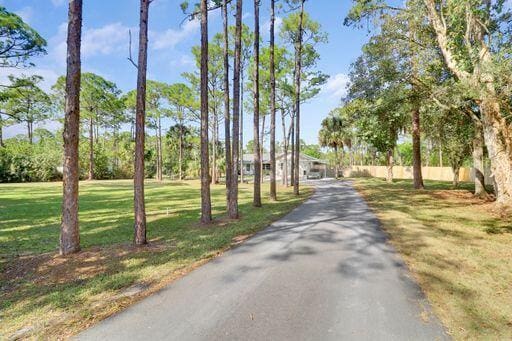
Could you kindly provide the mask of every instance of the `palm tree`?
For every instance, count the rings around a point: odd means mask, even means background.
[[[343,122],[342,119],[336,116],[329,116],[323,120],[321,125],[321,129],[319,133],[319,142],[322,147],[326,147],[333,148],[335,155],[335,168],[336,178],[338,177],[340,160],[339,157],[339,150],[342,150],[345,142],[348,142],[347,135],[344,130]]]

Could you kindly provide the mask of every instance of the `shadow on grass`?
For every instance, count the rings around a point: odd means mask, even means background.
[[[65,314],[71,311],[78,311],[82,319],[94,319],[96,313],[105,314],[104,310],[98,311],[97,305],[115,305],[117,292],[135,283],[149,286],[165,277],[200,260],[210,258],[231,245],[235,237],[256,232],[300,203],[307,195],[297,198],[289,192],[281,194],[279,202],[265,204],[265,210],[254,210],[249,193],[242,187],[239,210],[243,219],[236,221],[224,220],[225,198],[224,186],[212,186],[212,199],[214,203],[214,215],[219,225],[204,227],[197,224],[199,217],[199,189],[197,185],[180,183],[179,188],[174,190],[174,184],[161,185],[152,183],[147,186],[148,237],[151,241],[148,247],[136,248],[130,245],[132,236],[131,184],[120,184],[118,188],[100,183],[101,190],[91,190],[93,183],[83,186],[81,197],[81,244],[84,251],[67,259],[55,255],[59,234],[58,209],[51,209],[60,206],[59,188],[49,195],[47,186],[43,186],[44,198],[35,202],[35,210],[29,197],[29,191],[18,197],[0,197],[1,206],[10,209],[9,221],[0,228],[0,247],[5,254],[0,259],[0,286],[2,319],[19,320],[38,311],[59,312]],[[90,301],[96,296],[101,297],[110,291],[113,302]],[[41,323],[58,326],[40,315]],[[24,202],[23,210],[18,208]]]
[[[377,179],[357,179],[356,186],[379,215],[394,244],[400,252],[405,255],[417,276],[421,285],[433,302],[456,339],[507,339],[512,336],[512,311],[505,302],[507,297],[507,285],[512,279],[506,257],[510,236],[505,234],[512,232],[510,220],[494,216],[489,209],[493,204],[476,198],[471,194],[472,184],[462,184],[461,188],[453,189],[449,183],[435,182],[426,182],[426,190],[414,191],[410,181],[397,181],[391,185]]]

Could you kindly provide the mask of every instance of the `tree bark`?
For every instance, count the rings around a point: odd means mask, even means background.
[[[393,181],[393,169],[394,163],[393,152],[393,148],[392,148],[388,150],[387,155],[387,176],[386,180],[388,183],[392,183]]]
[[[398,159],[398,163],[400,167],[403,167],[403,160],[399,150],[398,147],[395,146],[395,151]]]
[[[162,117],[158,116],[157,121],[157,181],[162,181],[163,179],[163,175],[162,166],[163,162],[162,151],[162,137],[161,130],[162,132],[161,125],[161,118]]]
[[[466,15],[466,20],[473,20],[467,25],[472,24],[480,30],[475,42],[478,49],[478,59],[474,63],[472,72],[467,71],[459,66],[455,53],[451,49],[448,29],[442,14],[442,10],[434,0],[424,0],[429,20],[436,34],[437,42],[449,70],[459,79],[473,86],[477,93],[481,94],[478,99],[482,118],[485,142],[491,162],[491,171],[495,186],[495,192],[498,203],[508,205],[512,204],[512,129],[510,125],[502,115],[499,102],[495,97],[496,93],[494,75],[485,69],[484,65],[490,65],[492,61],[492,52],[486,40],[487,33],[479,22],[475,23],[476,19],[471,15]]]
[[[3,123],[1,121],[1,116],[0,119],[0,147],[4,147],[3,134]]]
[[[270,29],[270,83],[271,88],[270,97],[270,161],[271,168],[270,177],[270,198],[273,202],[277,200],[276,179],[276,138],[276,90],[275,67],[275,0],[271,0]]]
[[[459,166],[452,166],[453,175],[453,179],[452,184],[454,188],[458,188],[459,184],[459,180],[460,168]]]
[[[413,128],[412,130],[413,168],[413,184],[415,189],[424,189],[424,185],[422,176],[422,172],[421,165],[422,167],[421,156],[421,141],[420,118],[420,114],[419,109],[415,108],[412,113],[412,124]]]
[[[241,102],[240,111],[240,129],[239,133],[240,137],[240,148],[239,155],[241,155],[239,168],[240,172],[240,183],[244,183],[244,169],[243,165],[244,143],[244,105],[243,107],[244,99],[244,68],[243,66],[240,70],[240,104]]]
[[[179,169],[178,171],[179,175],[179,179],[180,181],[183,180],[183,164],[182,166],[183,161],[184,139],[183,134],[184,136],[183,127],[183,123],[184,122],[180,121],[180,125],[179,129],[180,133],[179,140],[179,156],[178,165]]]
[[[94,178],[94,124],[92,116],[89,119],[89,169],[88,180],[93,180]]]
[[[146,87],[148,32],[148,21],[150,0],[140,0],[140,7],[139,41],[138,60],[138,65],[136,105],[135,142],[134,186],[134,243],[137,245],[143,245],[147,243],[146,234],[146,220],[144,190],[144,181],[145,177],[144,170],[145,134],[146,98]]]
[[[200,98],[201,96],[201,224],[208,224],[212,223],[210,185],[209,164],[209,156],[208,119],[209,121],[208,113],[209,109],[208,102],[208,17],[207,0],[201,0],[200,8],[201,12],[201,63],[200,67],[201,81]]]
[[[28,135],[29,143],[30,144],[32,145],[33,143],[33,123],[32,121],[28,121],[27,124]]]
[[[475,196],[484,197],[488,196],[485,186],[485,175],[483,153],[484,153],[483,149],[484,145],[483,138],[483,128],[480,122],[475,122],[475,135],[473,139],[473,154],[472,152],[474,173],[475,178],[475,193],[474,191]]]
[[[261,178],[260,182],[262,185],[264,178],[264,152],[265,136],[266,118],[266,114],[261,117],[262,124],[260,132],[261,137],[260,140],[260,163],[261,167],[260,168],[261,170],[260,175],[261,173]]]
[[[218,184],[218,177],[217,158],[218,136],[218,115],[216,111],[217,110],[214,110],[213,121],[213,128],[212,149],[212,181],[214,184]]]
[[[338,146],[336,145],[334,146],[335,160],[335,179],[338,179],[339,172],[338,165],[339,165],[338,158]]]
[[[230,199],[230,189],[231,183],[230,178],[232,171],[231,133],[231,129],[230,124],[231,124],[229,83],[229,31],[228,33],[229,20],[227,6],[228,8],[228,1],[224,0],[222,5],[223,23],[223,38],[224,42],[223,46],[224,80],[224,116],[225,138],[225,169],[226,177],[225,177],[227,205],[229,209]]]
[[[300,185],[300,113],[301,85],[302,59],[302,47],[303,31],[304,9],[304,5],[306,0],[301,0],[301,6],[299,22],[298,33],[298,41],[296,49],[295,74],[295,118],[296,122],[295,127],[296,134],[295,135],[295,163],[294,168],[295,166],[294,177],[295,175],[294,184],[294,194],[299,196],[300,192],[299,184]]]
[[[495,184],[495,193],[498,204],[510,205],[512,202],[512,143],[510,133],[512,129],[508,128],[506,122],[500,121],[499,116],[499,105],[496,100],[488,99],[484,99],[480,105],[480,109],[482,113],[485,142],[491,162],[491,171]]]
[[[286,127],[285,114],[284,108],[281,108],[281,120],[283,136],[283,159],[282,180],[282,184],[288,187],[288,141],[289,133],[287,137]]]
[[[295,146],[295,117],[294,114],[291,118],[291,142],[290,146],[291,154],[290,175],[290,186],[294,186],[295,178],[295,151],[296,153]]]
[[[259,12],[260,0],[254,0],[254,14],[255,18],[254,27],[254,76],[253,89],[254,99],[253,103],[254,107],[254,114],[253,118],[254,130],[254,180],[253,203],[253,207],[261,207],[261,159],[260,152],[259,129],[259,123],[260,110],[259,103],[260,99],[259,88],[259,42],[260,38],[259,21]]]
[[[241,45],[242,23],[242,0],[237,0],[236,6],[235,33],[234,67],[233,84],[233,97],[232,138],[233,140],[231,148],[232,154],[232,166],[230,180],[231,182],[229,192],[228,215],[230,219],[239,219],[238,200],[238,180],[239,178],[238,171],[240,167],[240,146],[239,141],[241,132],[240,127],[241,123],[240,118],[240,112],[241,106],[240,99],[241,81],[240,83],[241,69]]]
[[[439,145],[439,166],[442,167],[444,166],[443,159],[443,151],[441,143]]]
[[[78,215],[79,171],[79,149],[80,97],[81,67],[80,51],[81,47],[82,15],[82,0],[70,0],[68,12],[67,55],[67,63],[65,109],[63,140],[64,144],[63,183],[63,193],[62,210],[60,234],[60,244],[59,251],[61,255],[66,255],[80,251],[79,219]]]

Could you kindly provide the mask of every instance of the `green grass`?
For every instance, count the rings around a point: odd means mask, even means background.
[[[487,203],[472,197],[472,184],[462,184],[462,189],[451,190],[451,184],[440,182],[426,182],[427,191],[413,191],[411,181],[397,181],[391,185],[380,179],[355,179],[355,186],[360,191],[377,214],[392,243],[402,255],[428,297],[438,315],[449,330],[451,335],[457,340],[478,339],[503,340],[512,338],[512,222],[510,218],[499,216],[493,203]]]
[[[252,208],[252,185],[240,185],[240,221],[225,220],[225,189],[224,185],[212,186],[213,213],[217,223],[209,228],[198,225],[200,197],[199,182],[148,182],[146,186],[146,203],[149,247],[137,248],[130,246],[133,234],[132,205],[133,192],[131,181],[97,181],[80,183],[80,220],[82,253],[68,258],[59,257],[56,253],[58,247],[61,195],[61,183],[15,184],[0,184],[0,271],[0,340],[19,332],[23,337],[48,338],[68,336],[92,323],[117,311],[141,297],[157,290],[167,283],[231,246],[234,238],[251,234],[263,228],[298,205],[311,193],[311,189],[305,189],[302,197],[295,197],[290,189],[281,188],[279,202],[270,202],[265,199],[263,209]],[[126,288],[143,288],[133,296]],[[269,195],[264,191],[265,198]]]

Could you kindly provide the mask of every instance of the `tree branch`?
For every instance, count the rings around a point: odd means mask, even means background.
[[[132,57],[132,39],[131,28],[129,31],[129,57],[127,58],[136,69],[138,69],[138,64],[136,63],[135,62]]]

